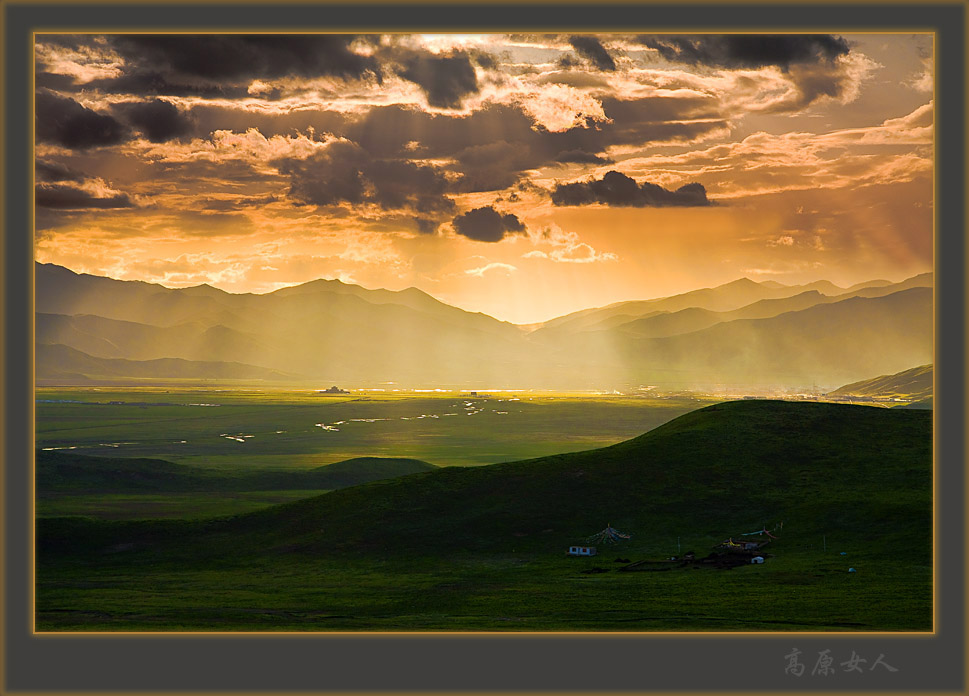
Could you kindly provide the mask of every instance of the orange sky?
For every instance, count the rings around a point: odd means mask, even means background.
[[[37,37],[36,257],[74,270],[179,287],[206,282],[231,292],[262,292],[323,277],[394,290],[414,285],[448,303],[519,323],[536,322],[586,307],[712,286],[744,276],[794,285],[824,278],[843,286],[878,277],[895,281],[932,269],[933,76],[931,35],[905,34],[765,36],[518,35],[270,36],[41,36]]]

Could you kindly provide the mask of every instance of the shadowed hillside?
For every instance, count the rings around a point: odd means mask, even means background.
[[[213,522],[197,531],[200,548],[208,547],[208,540],[238,539],[231,546],[275,554],[283,547],[304,554],[411,554],[443,556],[466,552],[501,552],[510,545],[536,553],[555,553],[609,524],[633,535],[632,546],[651,552],[657,540],[681,535],[717,541],[722,536],[779,519],[799,539],[834,532],[866,544],[874,554],[904,547],[924,560],[930,558],[932,457],[930,413],[833,404],[747,401],[721,404],[692,412],[637,438],[603,449],[476,468],[448,468],[351,488],[232,519]],[[91,528],[93,541],[109,533],[121,540],[183,547],[183,541],[164,542],[171,528],[162,523],[130,526],[120,523],[98,523]],[[66,533],[84,533],[66,521],[47,521],[40,528],[41,549],[55,550]],[[207,553],[226,554],[221,542]]]
[[[433,465],[414,459],[371,457],[355,458],[304,471],[248,470],[230,472],[189,466],[156,459],[98,457],[55,451],[38,451],[36,455],[36,486],[38,495],[69,492],[114,493],[149,493],[207,491],[216,492],[233,491],[337,489],[384,479],[435,470]]]

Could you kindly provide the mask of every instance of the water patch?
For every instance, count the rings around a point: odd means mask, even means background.
[[[245,443],[247,438],[253,438],[255,435],[250,435],[240,434],[236,435],[226,434],[222,434],[219,436],[226,439],[233,440],[238,442]]]

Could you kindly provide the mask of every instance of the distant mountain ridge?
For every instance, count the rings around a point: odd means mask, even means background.
[[[242,379],[355,384],[392,382],[403,385],[510,386],[517,388],[610,388],[655,382],[686,387],[699,381],[781,384],[822,382],[832,386],[932,361],[932,274],[924,274],[899,283],[872,281],[843,289],[823,281],[795,287],[744,279],[667,298],[627,302],[570,314],[529,329],[447,305],[414,288],[401,291],[371,290],[333,280],[319,280],[261,295],[228,293],[205,285],[175,290],[138,281],[122,281],[76,273],[50,264],[37,264],[36,307],[37,377],[48,384],[59,380],[191,378]]]
[[[931,399],[933,395],[933,365],[928,364],[893,374],[881,376],[844,385],[828,394],[832,396],[862,396],[886,398],[906,398],[916,401]]]

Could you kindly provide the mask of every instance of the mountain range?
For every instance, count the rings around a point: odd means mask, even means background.
[[[645,384],[684,388],[708,384],[795,386],[815,384],[833,387],[930,363],[933,356],[933,276],[929,272],[898,283],[877,279],[844,289],[825,281],[795,287],[746,279],[663,298],[624,302],[574,313],[537,325],[519,326],[445,304],[413,287],[402,291],[372,290],[334,280],[318,280],[264,294],[233,294],[205,285],[180,289],[77,273],[53,264],[36,264],[36,304],[37,384],[160,379],[271,380],[282,383],[320,383],[365,386],[389,382],[405,387],[622,388]]]

